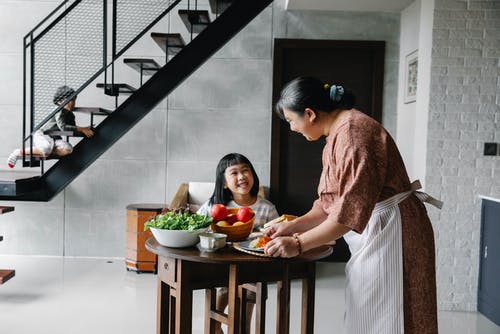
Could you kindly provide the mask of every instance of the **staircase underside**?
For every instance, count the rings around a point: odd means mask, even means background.
[[[62,158],[42,176],[17,179],[13,181],[0,181],[0,200],[33,201],[48,201],[61,191],[153,109],[180,84],[272,2],[272,0],[254,0],[250,1],[236,1],[212,23],[187,45],[149,80],[125,101],[118,108],[99,124],[92,139],[84,138],[74,147],[73,153]]]

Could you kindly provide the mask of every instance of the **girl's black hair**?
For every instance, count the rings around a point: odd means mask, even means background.
[[[246,164],[250,169],[252,173],[254,181],[253,187],[251,188],[250,193],[253,197],[257,196],[259,189],[259,179],[252,164],[244,155],[237,153],[231,153],[224,156],[219,162],[216,169],[216,176],[214,192],[210,198],[209,203],[210,206],[214,204],[222,204],[227,205],[233,198],[232,193],[229,188],[224,188],[225,182],[225,170],[229,167],[239,164]]]
[[[349,91],[344,91],[342,95],[336,100],[330,97],[330,84],[323,83],[318,79],[311,77],[299,77],[287,83],[282,90],[278,101],[275,108],[276,113],[283,119],[284,117],[283,111],[285,108],[302,116],[307,107],[315,111],[331,112],[338,109],[352,109],[355,103],[355,96]]]

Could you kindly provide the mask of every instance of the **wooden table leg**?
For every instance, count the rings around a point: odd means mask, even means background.
[[[177,273],[178,285],[176,290],[177,294],[176,296],[175,317],[176,326],[175,327],[175,334],[188,334],[192,333],[192,302],[193,298],[192,291],[189,281],[190,262],[181,260],[177,260]]]
[[[228,299],[228,334],[239,334],[239,318],[240,320],[239,311],[238,286],[239,277],[238,276],[238,266],[235,264],[230,264],[229,269]]]
[[[276,334],[289,334],[290,312],[290,287],[289,268],[289,264],[283,264],[283,275],[282,280],[277,282],[277,306],[276,329]]]
[[[313,334],[314,328],[314,318],[315,296],[315,275],[316,267],[314,262],[308,264],[307,277],[302,280],[302,303],[301,326],[301,334]]]
[[[169,334],[170,323],[170,311],[169,307],[170,299],[170,289],[169,285],[163,282],[158,277],[157,292],[157,334]]]

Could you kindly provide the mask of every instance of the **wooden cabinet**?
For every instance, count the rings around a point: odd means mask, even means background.
[[[10,279],[15,276],[15,270],[11,269],[0,269],[0,285],[1,285],[6,282]],[[8,206],[0,206],[0,214],[4,214],[5,213],[14,211],[14,207]],[[0,241],[2,241],[4,236],[0,236]]]
[[[144,223],[158,214],[169,205],[165,204],[158,204],[144,203],[142,204],[131,204],[126,207],[127,211],[126,226],[126,266],[127,270],[133,270],[139,272],[156,272],[156,255],[146,250],[145,246],[145,241],[152,236],[150,231],[144,231]]]
[[[478,310],[496,324],[500,326],[500,286],[499,282],[500,274],[500,200],[483,198],[482,202],[481,221],[481,238],[479,282],[478,293]]]

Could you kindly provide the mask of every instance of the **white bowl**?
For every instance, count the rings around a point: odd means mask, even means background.
[[[203,232],[205,232],[208,228],[204,228],[192,231],[182,230],[170,230],[164,229],[150,228],[153,235],[160,245],[168,247],[180,248],[193,246],[197,244],[199,239],[198,235]]]

